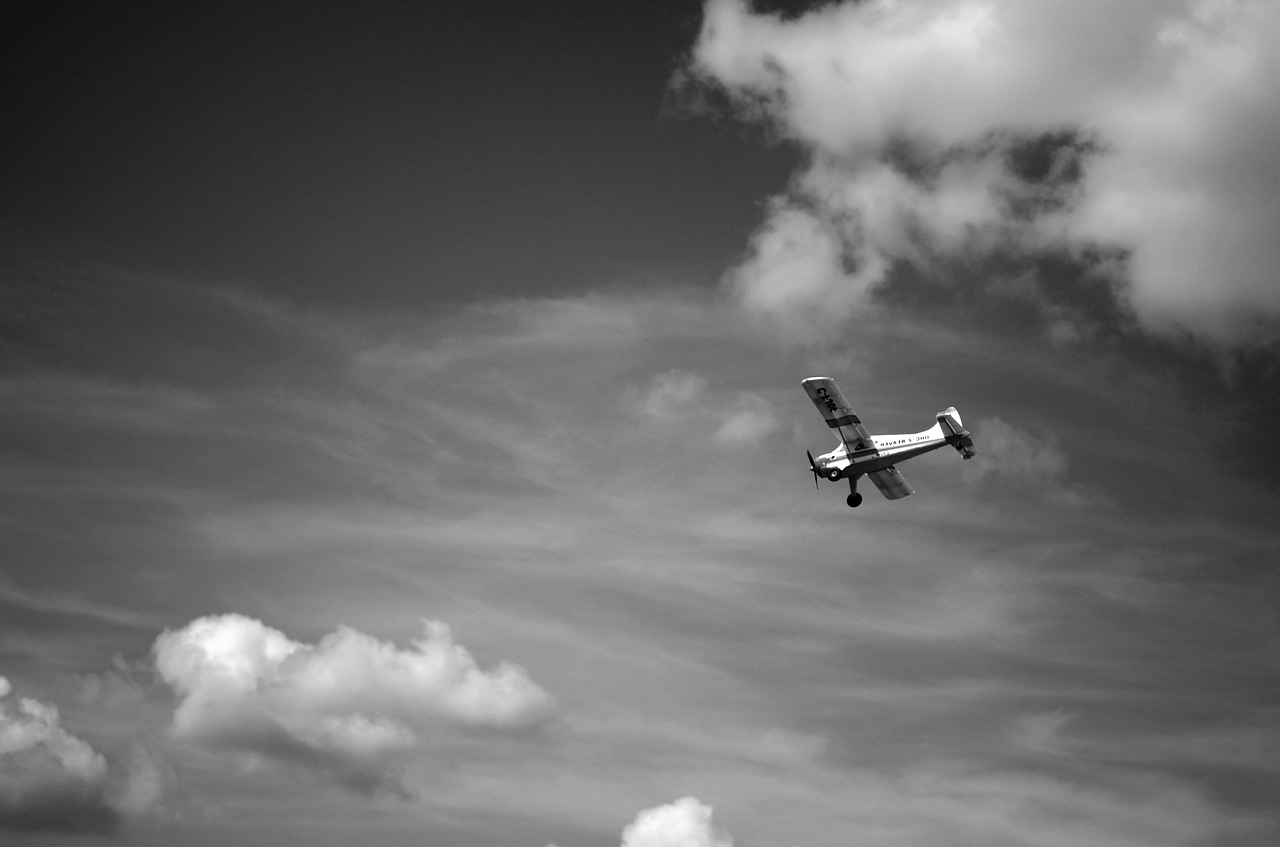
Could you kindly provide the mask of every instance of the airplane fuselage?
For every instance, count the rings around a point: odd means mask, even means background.
[[[910,434],[872,435],[869,443],[861,441],[862,449],[851,449],[843,443],[830,452],[815,458],[814,463],[820,473],[832,481],[855,476],[859,476],[887,468],[898,462],[956,443],[961,436],[947,434],[939,424],[926,431]]]

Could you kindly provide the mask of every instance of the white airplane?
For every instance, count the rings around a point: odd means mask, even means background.
[[[954,446],[966,460],[976,455],[970,433],[963,428],[959,413],[953,406],[936,414],[937,422],[931,429],[914,434],[870,435],[833,380],[827,377],[810,377],[802,381],[803,387],[831,428],[835,430],[842,443],[835,449],[816,458],[807,452],[816,487],[819,474],[834,482],[847,478],[851,492],[846,501],[850,507],[856,507],[863,501],[856,489],[857,480],[865,474],[888,500],[910,496],[914,491],[893,464],[948,445]]]

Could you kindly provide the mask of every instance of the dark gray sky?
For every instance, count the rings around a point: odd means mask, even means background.
[[[3,58],[6,111],[3,222],[19,235],[144,270],[244,283],[304,300],[388,300],[411,306],[452,298],[587,289],[612,274],[640,270],[707,284],[741,251],[743,239],[760,218],[760,200],[783,183],[794,154],[744,141],[744,126],[676,117],[667,84],[702,20],[698,3],[571,2],[512,8],[490,4],[338,3],[225,4],[177,9],[162,4],[38,4],[12,17]]]
[[[434,844],[485,847],[992,847],[1263,847],[1280,838],[1280,609],[1279,288],[1280,10],[1266,2],[982,0],[817,5],[774,15],[736,0],[701,3],[397,4],[33,6],[5,14],[0,212],[0,838],[68,846],[107,835],[123,844]],[[917,495],[845,508],[843,483],[815,491],[803,456],[834,445],[798,382],[811,374],[835,377],[873,433],[917,432],[955,404],[978,445],[972,462],[943,450],[902,466]]]

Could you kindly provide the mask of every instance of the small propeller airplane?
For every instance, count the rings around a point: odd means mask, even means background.
[[[843,478],[849,481],[850,493],[846,500],[849,507],[857,507],[863,500],[856,487],[859,478],[866,475],[888,500],[896,500],[910,495],[915,492],[895,467],[896,463],[951,444],[968,460],[976,453],[968,430],[963,429],[961,418],[954,406],[936,414],[937,423],[928,430],[913,434],[871,435],[851,408],[834,381],[827,377],[810,377],[802,381],[802,385],[830,427],[835,430],[842,443],[835,449],[816,458],[806,450],[816,486],[820,475],[835,483]]]

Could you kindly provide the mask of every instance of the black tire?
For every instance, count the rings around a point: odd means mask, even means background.
[[[855,508],[861,504],[863,498],[861,494],[856,492],[849,495],[846,500],[848,507]]]

